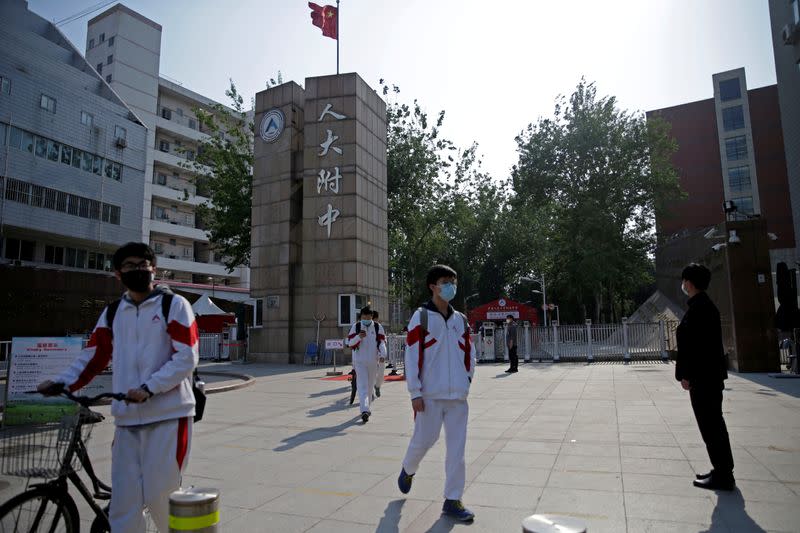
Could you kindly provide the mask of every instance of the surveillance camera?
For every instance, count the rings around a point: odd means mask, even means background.
[[[774,233],[770,232],[768,233],[768,237],[771,241],[775,241],[778,240],[778,236]]]
[[[738,235],[736,230],[730,230],[729,233],[728,243],[733,244],[737,244],[741,243],[741,240]]]
[[[719,243],[712,246],[712,248],[713,250],[718,252],[719,251],[723,248],[727,246],[727,244],[723,243]]]

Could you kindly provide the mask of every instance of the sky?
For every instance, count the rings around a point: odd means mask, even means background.
[[[767,0],[498,0],[481,2],[470,0],[340,0],[340,72],[356,72],[377,91],[381,77],[400,87],[399,102],[418,100],[431,115],[446,110],[444,134],[464,148],[478,141],[484,168],[496,179],[506,179],[517,160],[515,137],[530,123],[552,114],[555,97],[570,94],[582,76],[597,84],[599,94],[616,96],[620,107],[633,111],[646,111],[713,97],[712,74],[745,66],[749,89],[776,83]],[[124,0],[123,4],[162,25],[161,74],[178,81],[187,88],[224,103],[229,78],[246,98],[265,88],[266,82],[280,71],[284,80],[303,84],[306,77],[336,73],[336,43],[312,25],[306,0]],[[95,4],[100,0],[29,0],[29,9],[49,20],[59,21]],[[87,21],[102,10],[59,27],[79,49],[84,52]]]

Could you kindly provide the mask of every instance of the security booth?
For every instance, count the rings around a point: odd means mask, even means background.
[[[529,358],[530,338],[531,328],[537,326],[539,322],[536,308],[509,299],[501,298],[476,307],[468,312],[469,323],[473,325],[473,330],[480,332],[482,353],[479,361],[483,362],[492,361],[508,361],[508,352],[506,340],[506,317],[511,314],[517,323],[517,338],[518,354],[521,360]]]

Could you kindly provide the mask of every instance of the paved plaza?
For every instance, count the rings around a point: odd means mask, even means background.
[[[534,513],[564,514],[584,519],[592,532],[655,532],[800,531],[800,380],[775,379],[762,375],[730,375],[723,406],[733,444],[738,490],[732,493],[714,493],[691,487],[694,473],[711,469],[685,393],[674,380],[671,363],[576,365],[522,365],[518,374],[508,375],[500,365],[479,365],[471,392],[465,504],[477,514],[474,524],[458,524],[440,515],[444,470],[443,437],[425,459],[407,497],[399,493],[395,482],[412,429],[411,411],[404,382],[386,382],[367,425],[360,424],[357,406],[348,406],[349,384],[345,381],[325,381],[322,367],[263,365],[214,365],[214,369],[248,373],[256,377],[255,385],[210,396],[205,420],[196,425],[190,461],[183,485],[210,486],[222,489],[222,531],[247,532],[519,532],[522,518]],[[90,446],[98,470],[108,478],[113,427],[108,421],[95,431]],[[0,501],[19,490],[19,480],[0,478]]]

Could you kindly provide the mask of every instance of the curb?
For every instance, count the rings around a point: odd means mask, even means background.
[[[209,375],[232,378],[241,380],[241,382],[217,387],[211,387],[207,386],[205,390],[205,394],[213,394],[231,391],[241,389],[252,385],[255,383],[255,379],[252,375],[217,371],[204,371],[200,370],[200,375]]]

